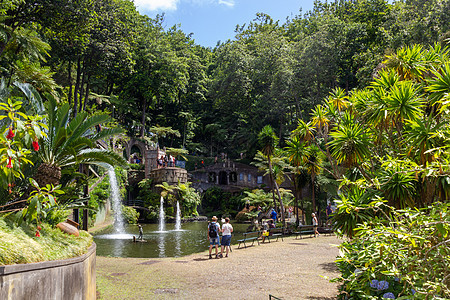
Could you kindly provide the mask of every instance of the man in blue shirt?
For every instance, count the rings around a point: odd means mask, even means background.
[[[273,208],[271,214],[271,220],[272,218],[275,224],[277,220],[277,213]]]

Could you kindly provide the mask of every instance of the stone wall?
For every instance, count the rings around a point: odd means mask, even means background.
[[[187,171],[184,169],[179,168],[175,167],[164,167],[166,168],[155,169],[151,171],[150,176],[153,180],[153,184],[160,184],[166,181],[169,185],[173,185],[178,183],[178,182],[182,183],[186,183],[187,181]]]
[[[78,257],[64,260],[59,260],[36,263],[12,265],[0,266],[0,299],[19,299],[48,300],[53,299],[58,300],[62,299],[85,300],[96,299],[96,246],[94,242],[86,254]]]

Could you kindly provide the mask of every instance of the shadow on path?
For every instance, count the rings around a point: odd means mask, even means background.
[[[325,263],[319,264],[320,267],[325,270],[329,272],[338,272],[337,266],[336,266],[335,262],[328,262],[330,263]]]
[[[192,260],[194,261],[207,261],[210,259],[207,257],[205,258],[196,258]]]

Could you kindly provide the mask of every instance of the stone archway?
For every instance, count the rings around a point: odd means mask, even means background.
[[[126,150],[127,159],[130,163],[131,153],[132,155],[132,149],[138,148],[137,149],[139,150],[140,154],[140,156],[143,161],[142,163],[145,163],[146,153],[147,147],[145,143],[144,142],[133,139],[131,139],[128,143]]]
[[[218,180],[219,178],[218,183],[221,185],[228,185],[228,175],[226,171],[220,171],[219,173]]]

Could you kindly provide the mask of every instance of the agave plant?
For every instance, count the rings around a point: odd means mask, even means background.
[[[96,142],[122,132],[120,128],[106,129],[97,132],[94,127],[108,121],[110,116],[104,114],[91,116],[84,112],[78,113],[76,117],[70,120],[70,109],[69,104],[65,104],[57,108],[55,99],[49,101],[47,123],[49,129],[46,137],[41,139],[42,150],[38,152],[41,162],[36,172],[35,179],[39,186],[44,186],[48,184],[58,185],[61,178],[61,168],[82,164],[95,164],[104,167],[108,164],[114,166],[118,165],[126,168],[126,161],[118,154],[108,150],[98,148]]]

